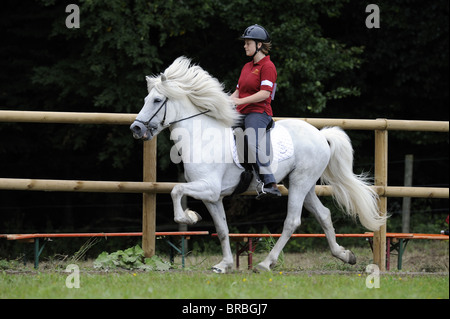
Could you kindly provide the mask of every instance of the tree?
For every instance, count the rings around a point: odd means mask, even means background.
[[[77,2],[80,9],[80,28],[67,29],[65,22],[67,17],[66,6],[75,1],[33,0],[4,0],[2,4],[0,27],[3,33],[0,54],[0,105],[1,109],[98,112],[137,112],[142,106],[146,90],[145,75],[161,73],[177,56],[186,55],[224,83],[227,91],[234,91],[243,64],[248,61],[238,38],[246,27],[256,23],[264,26],[271,34],[274,43],[271,58],[278,68],[278,89],[273,105],[276,116],[362,118],[394,118],[448,120],[448,1],[384,0],[377,2],[380,9],[380,28],[368,29],[365,24],[367,3],[345,0],[283,0],[279,1],[257,0],[164,0],[144,1],[112,0],[108,1],[86,0]],[[132,139],[127,127],[88,126],[85,130],[77,126],[8,124],[0,123],[0,165],[6,177],[105,179],[110,176],[140,179],[140,159],[141,143]],[[448,184],[448,137],[443,134],[403,134],[390,134],[390,145],[399,152],[416,147],[416,152],[443,158],[435,172],[413,175],[430,183],[438,174],[442,184]],[[171,144],[166,133],[158,137],[159,167],[158,177],[162,180],[177,179],[167,154]],[[373,144],[368,142],[367,134],[362,137],[352,133],[352,139],[359,156],[372,156]],[[19,194],[6,198],[10,203],[21,202]],[[51,149],[51,161],[43,150]],[[102,165],[101,171],[95,165]]]
[[[358,47],[349,47],[330,38],[324,38],[318,20],[322,16],[336,18],[345,1],[284,1],[276,4],[272,1],[247,1],[239,0],[224,2],[216,0],[166,1],[133,1],[113,0],[106,3],[99,1],[80,2],[80,29],[68,29],[63,22],[66,15],[63,4],[55,5],[53,1],[44,0],[46,8],[58,8],[49,40],[51,44],[66,43],[64,53],[51,64],[34,67],[33,83],[50,88],[67,110],[90,110],[99,109],[106,112],[136,112],[142,105],[142,98],[146,95],[144,75],[160,72],[178,56],[184,54],[188,56],[226,84],[228,91],[234,90],[241,68],[245,59],[241,43],[236,39],[249,24],[259,23],[269,29],[273,39],[273,57],[279,72],[277,97],[275,105],[277,116],[301,116],[309,112],[318,113],[326,107],[327,101],[360,94],[356,85],[346,85],[341,79],[343,74],[359,67],[362,49]],[[115,166],[123,166],[131,154],[129,136],[113,134],[100,154],[100,159],[114,157]],[[80,146],[87,136],[76,135]]]
[[[324,21],[324,34],[352,46],[364,47],[364,52],[360,57],[362,61],[361,68],[352,75],[358,77],[357,84],[361,91],[361,96],[350,100],[348,104],[358,103],[361,107],[348,109],[358,116],[396,118],[402,118],[422,120],[448,120],[449,28],[448,22],[449,2],[444,0],[429,3],[417,0],[410,1],[398,0],[394,1],[377,1],[380,12],[380,28],[367,28],[364,21],[369,14],[365,12],[366,3],[353,1],[344,7],[340,19]]]

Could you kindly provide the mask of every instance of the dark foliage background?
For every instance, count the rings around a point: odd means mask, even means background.
[[[381,29],[368,29],[365,24],[367,3],[360,1],[299,0],[267,1],[240,0],[136,1],[115,0],[105,1],[6,0],[2,2],[0,25],[2,43],[0,51],[0,110],[24,110],[138,113],[146,92],[145,75],[159,73],[180,55],[188,56],[224,83],[228,92],[234,89],[241,67],[247,60],[238,37],[247,26],[258,22],[269,30],[273,39],[271,57],[278,69],[278,90],[273,106],[276,116],[356,118],[379,118],[448,121],[449,2],[445,0],[430,1],[408,0],[379,0]],[[127,126],[116,126],[4,123],[0,123],[0,177],[102,180],[141,180],[142,142],[133,140]],[[90,194],[0,191],[0,233],[141,231],[141,196],[130,194]],[[389,185],[403,185],[404,154],[415,154],[413,186],[448,187],[448,134],[416,132],[391,132],[389,136]],[[225,199],[232,231],[280,231],[284,217],[285,199],[260,203],[250,198]],[[448,212],[448,200],[413,199],[411,231],[439,231]],[[373,171],[373,132],[349,131],[355,150],[355,171]],[[158,140],[158,181],[178,181],[182,168],[170,162],[168,154],[171,144],[167,134],[161,134]],[[168,195],[158,195],[157,230],[175,230],[171,203]],[[364,231],[333,207],[331,199],[323,199],[332,208],[337,232]],[[80,9],[80,29],[66,29],[66,5],[77,2]],[[393,214],[388,226],[389,231],[400,231],[401,199],[389,199],[389,210]],[[213,230],[211,219],[200,202],[188,199],[189,207],[200,212],[205,220],[195,228]],[[321,232],[317,224],[305,211],[300,232]],[[2,241],[0,245],[0,256],[16,256],[21,248]],[[53,250],[76,250],[81,244],[76,241],[66,242]]]

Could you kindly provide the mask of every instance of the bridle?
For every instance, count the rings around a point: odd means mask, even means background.
[[[168,99],[167,97],[158,109],[150,118],[148,121],[144,121],[136,119],[135,121],[141,123],[149,130],[151,135],[153,135],[153,131],[156,130],[156,127],[151,127],[150,124],[153,119],[161,110],[164,106],[164,113],[163,118],[160,124],[163,127],[167,127],[173,124],[192,118],[208,113],[211,110],[208,110],[195,114],[191,116],[174,121],[171,122],[166,124],[165,121],[166,120],[167,106]]]

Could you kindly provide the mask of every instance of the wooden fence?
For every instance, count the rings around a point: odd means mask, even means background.
[[[169,193],[176,183],[156,182],[156,137],[153,141],[143,142],[143,182],[54,180],[0,178],[0,190],[24,190],[47,191],[84,192],[100,192],[143,193],[143,248],[146,256],[152,256],[155,251],[155,229],[156,193]],[[373,120],[341,119],[295,118],[299,120],[303,120],[318,128],[329,126],[339,126],[345,130],[375,130],[375,182],[373,187],[380,197],[379,204],[380,212],[385,215],[387,211],[387,197],[408,197],[449,198],[449,188],[411,187],[398,187],[388,186],[387,176],[388,158],[388,130],[449,132],[449,121],[418,121],[377,119]],[[9,111],[0,111],[0,122],[64,123],[71,124],[91,124],[130,125],[138,114],[86,113],[61,112]],[[381,270],[385,270],[386,246],[386,226],[374,233],[374,262],[379,266]],[[329,196],[332,192],[332,188],[328,186],[316,186],[316,193],[321,196]],[[282,194],[287,195],[287,189],[281,186]],[[243,194],[245,195],[256,194],[250,191]],[[277,121],[285,118],[273,118]]]

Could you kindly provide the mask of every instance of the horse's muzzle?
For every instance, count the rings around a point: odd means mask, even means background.
[[[151,138],[152,136],[151,132],[149,130],[143,123],[136,121],[131,124],[130,129],[135,139],[140,139],[147,140]]]

